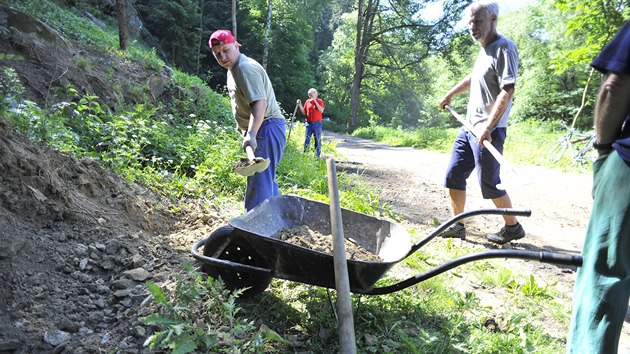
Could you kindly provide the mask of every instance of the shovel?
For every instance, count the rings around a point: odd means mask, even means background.
[[[488,140],[484,140],[482,144],[491,154],[503,168],[507,171],[509,176],[507,176],[506,183],[501,183],[496,186],[499,189],[506,190],[506,184],[511,186],[514,185],[519,185],[530,184],[532,181],[524,181],[520,178],[518,173],[514,168],[492,144]],[[476,138],[477,138],[472,125],[463,117],[455,111],[448,105],[444,107]],[[515,180],[519,180],[519,183],[515,182]]]
[[[255,157],[252,147],[248,145],[245,149],[247,156],[246,158],[241,158],[238,162],[233,165],[233,171],[237,173],[242,176],[248,177],[260,172],[264,171],[270,164],[270,160],[259,157]]]

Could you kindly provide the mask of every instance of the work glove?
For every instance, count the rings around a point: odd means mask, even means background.
[[[252,150],[256,150],[257,146],[257,143],[256,136],[252,136],[251,132],[249,131],[245,133],[242,144],[242,148],[245,149],[247,145],[248,146],[251,146]]]

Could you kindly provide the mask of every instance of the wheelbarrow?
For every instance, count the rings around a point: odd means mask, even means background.
[[[263,292],[274,277],[329,288],[335,289],[334,261],[332,255],[278,239],[281,230],[305,226],[324,235],[331,234],[330,209],[328,204],[296,196],[279,196],[268,199],[244,215],[229,220],[228,224],[217,229],[210,236],[195,243],[191,250],[193,257],[202,263],[202,270],[214,278],[221,278],[228,289],[249,288],[242,294],[249,296]],[[415,252],[457,221],[476,215],[487,214],[525,216],[531,215],[531,210],[501,209],[479,209],[460,214],[446,221],[417,243],[412,244],[409,234],[398,224],[342,208],[344,238],[352,240],[369,252],[380,257],[383,262],[377,262],[347,259],[350,291],[357,294],[374,295],[387,294],[404,289],[463,264],[482,259],[499,258],[517,258],[570,266],[582,266],[582,257],[574,255],[548,252],[506,249],[495,249],[463,256],[437,266],[425,272],[389,286],[375,287],[375,283],[393,266]],[[203,246],[203,255],[198,251]]]

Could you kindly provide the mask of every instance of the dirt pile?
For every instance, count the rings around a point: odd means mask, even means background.
[[[159,235],[170,229],[172,223],[163,211],[164,204],[145,189],[127,183],[89,159],[80,161],[36,145],[13,133],[4,121],[0,120],[0,281],[3,285],[0,289],[0,352],[32,353],[37,352],[90,352],[99,347],[135,347],[146,331],[135,320],[139,302],[146,296],[142,282],[148,279],[161,279],[161,268],[177,261],[177,253]]]
[[[90,353],[103,352],[136,353],[145,351],[142,345],[150,330],[137,320],[147,310],[145,281],[165,282],[181,269],[180,262],[193,262],[187,250],[193,240],[209,234],[222,219],[194,209],[175,217],[168,214],[169,204],[141,186],[130,184],[90,159],[78,160],[32,143],[22,136],[15,134],[4,118],[0,116],[0,285],[0,353]],[[121,85],[124,91],[140,92],[133,87],[151,87],[151,95],[159,96],[160,90],[146,85],[148,80],[161,74],[141,69],[130,62],[113,62],[115,58],[102,55],[94,56],[64,39],[55,30],[38,20],[0,4],[0,64],[14,69],[24,87],[24,98],[43,106],[51,105],[52,91],[67,84],[101,99],[104,107],[115,100],[113,85]],[[126,98],[133,104],[134,96],[130,93]]]

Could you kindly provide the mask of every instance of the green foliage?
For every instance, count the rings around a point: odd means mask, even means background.
[[[17,105],[24,93],[24,89],[15,70],[10,67],[3,67],[0,71],[0,96],[3,98],[0,101],[0,113],[12,107]]]
[[[109,21],[110,25],[103,30],[92,23],[85,17],[80,15],[79,11],[75,9],[76,13],[62,7],[53,1],[47,0],[23,0],[11,3],[12,7],[25,12],[45,22],[59,32],[66,38],[76,41],[81,45],[105,53],[113,53],[125,59],[131,59],[149,69],[160,70],[165,63],[156,56],[155,52],[150,50],[142,43],[135,40],[130,41],[128,50],[124,52],[119,50],[118,29],[114,21]],[[87,68],[89,64],[82,59],[77,59],[79,67]],[[109,22],[105,18],[105,23]]]
[[[274,332],[263,326],[257,331],[253,323],[239,315],[242,309],[235,303],[242,290],[231,292],[225,289],[222,283],[195,271],[191,265],[184,265],[186,273],[177,277],[174,289],[164,289],[149,281],[147,285],[156,308],[154,312],[140,319],[145,324],[158,327],[156,332],[149,336],[144,344],[152,350],[167,350],[172,353],[212,352],[221,353],[254,353],[269,352],[269,341],[286,341]]]
[[[400,128],[395,129],[378,126],[369,126],[371,127],[359,128],[353,132],[353,136],[380,141],[392,146],[404,146],[422,149],[434,150],[446,152],[450,150],[454,136],[454,132],[439,128],[421,128],[405,130]]]
[[[192,73],[197,73],[197,63],[202,55],[200,47],[207,51],[207,37],[205,33],[199,33],[203,28],[200,6],[200,2],[192,0],[175,0],[173,1],[138,1],[136,7],[141,14],[146,28],[153,38],[160,49],[172,65]]]
[[[566,36],[577,39],[580,44],[575,47],[567,48],[560,52],[554,62],[557,71],[561,72],[573,66],[590,63],[593,59],[618,31],[627,19],[630,11],[627,1],[623,0],[610,1],[592,0],[554,0],[554,6],[569,15],[566,24]]]
[[[543,2],[535,6],[528,7],[521,11],[509,13],[502,18],[498,25],[501,33],[515,41],[519,50],[519,71],[513,108],[511,114],[512,121],[519,120],[559,121],[570,125],[581,106],[584,92],[586,88],[585,105],[577,122],[577,127],[586,127],[592,124],[593,103],[597,87],[596,77],[588,84],[590,70],[586,63],[572,63],[566,60],[566,50],[582,44],[582,37],[575,39],[566,36],[566,18],[572,14],[557,9],[549,2]],[[561,58],[563,69],[559,69],[553,58]]]
[[[88,95],[79,98],[75,89],[68,88],[65,93],[70,99],[56,104],[48,110],[43,110],[31,102],[24,102],[11,114],[7,116],[17,130],[36,141],[46,143],[61,151],[72,153],[79,157],[88,156],[103,163],[133,181],[144,183],[173,198],[195,195],[199,196],[210,195],[229,196],[241,193],[245,182],[231,171],[231,165],[239,156],[239,136],[226,126],[229,107],[225,99],[208,91],[195,98],[194,102],[189,99],[191,93],[183,94],[181,99],[175,99],[173,104],[180,109],[173,114],[143,105],[137,105],[129,110],[114,114],[106,113],[94,96]],[[198,112],[208,119],[199,119],[195,114],[190,112]]]

